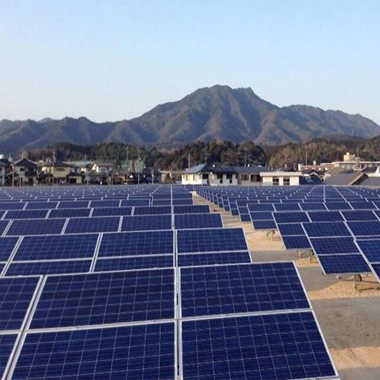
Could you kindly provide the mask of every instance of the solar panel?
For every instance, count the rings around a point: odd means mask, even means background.
[[[361,210],[357,211],[343,211],[341,212],[344,217],[347,221],[372,221],[370,220],[378,221],[375,214],[371,211]]]
[[[305,233],[302,227],[302,224],[300,223],[291,223],[287,224],[278,224],[277,226],[279,231],[282,236],[288,236],[301,235],[305,235]]]
[[[4,221],[0,220],[0,235],[3,234],[3,233],[7,227],[9,222],[10,221]]]
[[[182,268],[180,273],[181,289],[181,307],[182,317],[193,317],[198,316],[253,312],[310,308],[299,277],[293,263],[269,263],[267,264],[247,264],[205,267],[196,267]]]
[[[222,252],[208,253],[186,254],[181,254],[177,256],[177,267],[194,266],[199,266],[221,264],[249,263],[251,262],[250,253],[247,251],[243,252]]]
[[[179,214],[175,215],[174,223],[176,229],[185,229],[214,228],[220,228],[224,226],[222,221],[221,214],[217,213],[207,213],[205,214]]]
[[[87,208],[89,205],[89,201],[61,201],[58,206],[58,209],[65,209],[82,208]]]
[[[106,207],[108,208],[119,207],[120,200],[92,200],[90,203],[90,207],[93,208],[102,208]]]
[[[314,379],[337,375],[333,366],[313,313],[308,311],[300,313],[285,313],[274,315],[251,316],[220,318],[206,320],[182,321],[182,336],[183,378],[187,380],[210,379],[227,379],[231,380],[252,379],[275,379],[279,380],[294,379]]]
[[[141,199],[136,198],[134,199],[132,199],[122,200],[121,205],[122,207],[129,206],[129,207],[136,206],[149,206],[150,204],[150,199],[148,198],[139,198]]]
[[[174,269],[158,269],[154,270],[128,271],[124,272],[108,272],[47,277],[34,314],[31,323],[31,329],[72,326],[80,326],[127,322],[148,321],[174,318]]]
[[[260,212],[267,211],[271,212],[275,210],[274,209],[273,204],[269,203],[267,204],[248,204],[247,207],[250,212]]]
[[[360,253],[354,242],[354,239],[351,237],[345,237],[341,238],[336,237],[332,238],[312,238],[310,239],[314,252],[318,255],[330,255],[339,254]]]
[[[380,239],[372,239],[370,240],[357,240],[356,242],[367,259],[370,263],[380,262]]]
[[[94,217],[99,216],[120,216],[131,215],[132,211],[132,207],[116,207],[112,208],[100,208],[94,209],[92,216]]]
[[[306,249],[311,248],[311,246],[308,239],[305,235],[302,235],[298,236],[295,235],[291,236],[282,236],[283,242],[285,246],[286,249]]]
[[[18,237],[0,237],[0,261],[7,261],[13,250],[18,241]]]
[[[347,222],[348,225],[353,234],[357,237],[362,236],[380,236],[380,221],[355,221],[351,222]]]
[[[138,232],[126,233],[118,233],[104,234],[101,241],[99,250],[98,257],[127,256],[134,255],[146,255],[169,254],[173,254],[174,252],[173,232],[169,230],[165,231]]]
[[[331,223],[327,222],[315,222],[311,223],[303,223],[303,226],[306,232],[309,237],[334,237],[351,236],[351,233],[343,222],[335,222]]]
[[[250,216],[247,212],[247,214],[240,214],[240,218],[242,222],[250,222],[251,220]]]
[[[123,218],[121,229],[123,231],[141,231],[162,230],[167,230],[172,228],[172,215],[142,215],[140,216],[127,216]]]
[[[49,210],[12,210],[8,211],[4,218],[5,219],[7,220],[12,219],[32,219],[45,218],[48,211]]]
[[[174,322],[166,323],[81,330],[38,333],[28,333],[24,342],[12,376],[13,379],[111,379],[161,379],[174,380],[176,376],[175,347],[176,336]]]
[[[282,212],[277,212],[273,213],[274,220],[278,223],[296,223],[309,222],[309,218],[305,212],[296,212],[292,213]]]
[[[98,234],[89,234],[87,235],[77,235],[73,236],[65,235],[38,236],[28,237],[24,237],[12,261],[48,260],[65,259],[90,258],[93,257],[98,238]]]
[[[269,220],[274,220],[272,212],[250,212],[249,214],[252,221]]]
[[[173,255],[155,255],[153,256],[141,256],[129,257],[107,258],[102,258],[97,260],[94,271],[97,272],[107,271],[124,270],[152,269],[157,268],[164,268],[173,267]]]
[[[31,219],[29,220],[14,220],[7,232],[8,236],[36,235],[60,234],[62,230],[66,220],[64,219]]]
[[[301,211],[300,205],[297,203],[283,203],[281,204],[279,203],[274,205],[276,211]]]
[[[25,208],[25,210],[29,210],[46,209],[55,209],[57,206],[58,202],[28,202]]]
[[[336,211],[317,211],[315,212],[308,212],[309,218],[310,218],[312,222],[327,222],[340,221],[344,221],[344,219],[340,212]]]
[[[2,379],[10,357],[17,338],[17,334],[8,334],[4,335],[0,335],[0,345],[1,349],[0,360],[0,378]]]
[[[326,202],[325,204],[328,210],[352,210],[352,209],[349,203],[345,202]]]
[[[24,208],[25,207],[25,203],[16,202],[14,203],[0,203],[0,210],[20,210]]]
[[[345,255],[322,255],[318,256],[319,261],[322,267],[325,274],[354,274],[371,272],[371,271],[364,259],[362,255],[354,254],[349,254]]]
[[[173,199],[173,202],[172,203],[174,206],[179,205],[191,205],[193,204],[193,200],[191,198],[189,199]]]
[[[376,206],[371,202],[364,201],[361,201],[357,202],[350,202],[351,207],[355,210],[376,210]]]
[[[253,221],[253,226],[255,230],[272,230],[277,229],[277,226],[274,220],[260,220],[256,221]]]
[[[134,215],[146,215],[165,214],[171,214],[172,212],[172,207],[170,206],[136,206],[134,210]]]
[[[209,213],[210,209],[208,205],[174,205],[173,208],[174,214],[186,214],[201,213],[199,214]]]
[[[48,217],[49,219],[54,218],[62,218],[81,217],[89,217],[91,212],[91,209],[87,208],[82,208],[74,209],[76,208],[72,209],[57,209],[51,210],[49,215]]]
[[[55,274],[78,273],[85,273],[89,271],[92,261],[93,260],[76,260],[72,261],[50,261],[26,262],[18,263],[20,262],[13,263],[7,268],[6,276],[19,276],[42,275]]]
[[[324,211],[326,210],[326,207],[324,203],[320,202],[309,202],[307,203],[300,203],[300,207],[305,211],[313,211],[317,210]]]
[[[114,232],[118,231],[119,226],[120,222],[120,217],[95,217],[91,218],[70,218],[65,231],[65,234],[83,233],[106,232]]]
[[[225,228],[221,229],[210,229],[188,230],[178,230],[177,235],[178,253],[210,252],[213,252],[248,250],[243,230],[240,228]]]
[[[22,328],[22,325],[38,283],[39,281],[39,277],[18,277],[16,278],[0,278],[0,330],[18,330]]]

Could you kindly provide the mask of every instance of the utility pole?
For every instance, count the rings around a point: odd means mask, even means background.
[[[305,166],[309,165],[308,164],[308,152],[307,145],[305,146],[306,150],[306,154],[304,155],[306,155],[305,160]]]
[[[191,166],[191,156],[189,152],[188,154],[188,168],[192,167]]]

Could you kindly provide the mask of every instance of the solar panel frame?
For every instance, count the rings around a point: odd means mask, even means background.
[[[177,267],[187,267],[215,265],[229,264],[248,263],[252,263],[251,257],[248,251],[235,251],[231,252],[215,252],[209,253],[207,252],[203,253],[177,254]]]
[[[8,334],[0,333],[0,345],[1,349],[0,362],[0,379],[6,379],[6,375],[8,371],[17,346],[18,340],[19,342],[20,335],[16,333],[14,334]]]

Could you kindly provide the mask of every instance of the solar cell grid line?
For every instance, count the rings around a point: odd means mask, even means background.
[[[6,331],[19,330],[23,329],[25,322],[25,317],[26,317],[40,281],[40,277],[7,277],[9,278],[2,277],[0,280],[0,331]]]
[[[20,246],[19,246],[13,259],[13,262],[18,261],[54,260],[65,259],[92,258],[94,253],[98,238],[98,234],[87,234],[85,235],[76,235],[72,236],[68,235],[29,236],[23,237]]]
[[[218,264],[227,264],[248,263],[252,263],[250,255],[248,251],[236,251],[234,252],[221,252],[188,254],[181,254],[177,255],[177,266],[179,267],[215,265]]]
[[[372,271],[364,259],[362,255],[358,254],[341,254],[337,255],[319,255],[318,257],[322,270],[324,274],[351,274],[368,273]]]
[[[18,262],[11,262],[6,271],[5,276],[21,276],[44,275],[58,274],[75,273],[84,273],[89,272],[91,266],[92,260],[88,259],[85,260],[81,259],[82,260],[46,261],[40,261]]]
[[[167,268],[174,267],[174,255],[146,255],[144,256],[114,257],[106,258],[97,258],[94,270],[94,272],[116,271],[135,270],[144,269]]]
[[[213,252],[232,251],[246,251],[248,249],[244,233],[242,228],[218,228],[214,229],[208,229],[178,230],[176,231],[177,237],[177,253]]]
[[[169,269],[156,269],[132,271],[47,276],[33,315],[30,320],[30,329],[42,329],[64,327],[71,327],[130,322],[135,322],[171,319],[175,318],[175,291],[174,268]]]
[[[324,237],[325,238],[310,238],[310,242],[312,247],[314,251],[317,256],[324,255],[351,254],[360,254],[359,250],[355,244],[353,237],[332,237],[328,238]]]
[[[352,237],[350,230],[346,226],[345,222],[312,222],[308,223],[301,223],[304,229],[306,234],[309,238],[316,237]]]
[[[348,221],[347,224],[352,233],[356,238],[369,236],[380,237],[380,221]]]
[[[128,216],[124,216],[122,220],[121,231],[142,231],[165,230],[172,229],[172,218],[171,214],[169,215],[163,214],[165,215],[150,215]]]
[[[172,230],[166,230],[162,231],[134,232],[107,233],[103,235],[100,243],[98,257],[134,256],[149,255],[172,254],[174,253],[174,235]]]
[[[364,240],[355,240],[355,243],[362,253],[366,259],[370,264],[376,263],[380,263],[380,239],[366,239]]]
[[[12,223],[6,233],[7,236],[37,235],[60,234],[64,226],[66,219],[31,219],[25,220],[14,220],[10,222]]]
[[[17,344],[18,334],[0,334],[0,345],[1,349],[0,360],[0,378],[5,380],[6,376],[5,376],[8,371],[8,367],[10,366],[11,358],[13,357],[15,349]]]
[[[102,217],[80,218],[71,218],[68,220],[68,224],[65,230],[65,234],[87,233],[104,232],[117,232],[119,228],[120,219],[119,215],[114,217]]]
[[[292,213],[284,212],[273,212],[273,217],[277,224],[282,223],[296,223],[309,222],[310,220],[306,212],[296,212]]]
[[[174,229],[189,229],[210,228],[223,228],[223,222],[220,213],[207,213],[203,214],[174,214]]]
[[[221,265],[208,267],[188,267],[180,269],[180,317],[183,318],[253,312],[261,312],[302,309],[310,309],[310,305],[296,268],[292,262],[282,263],[246,264]]]
[[[339,211],[309,211],[308,213],[309,219],[313,222],[329,222],[340,221],[344,221],[344,219],[342,215]]]
[[[310,311],[263,315],[233,316],[203,320],[181,321],[182,340],[180,349],[182,362],[180,377],[185,380],[210,379],[226,379],[232,380],[249,379],[275,379],[279,380],[300,379],[338,379],[338,376],[314,313]]]

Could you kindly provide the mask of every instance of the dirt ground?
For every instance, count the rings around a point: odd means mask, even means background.
[[[211,204],[212,211],[221,212],[225,227],[243,227],[247,240],[253,262],[290,261],[295,262],[315,312],[341,380],[380,380],[380,286],[374,276],[363,277],[362,281],[357,283],[356,291],[354,287],[354,282],[352,277],[338,279],[334,276],[324,276],[316,258],[300,257],[298,251],[285,251],[280,236],[268,237],[264,231],[255,231],[250,223],[242,223],[239,219]],[[205,204],[209,203],[198,197],[194,196],[195,203]]]

